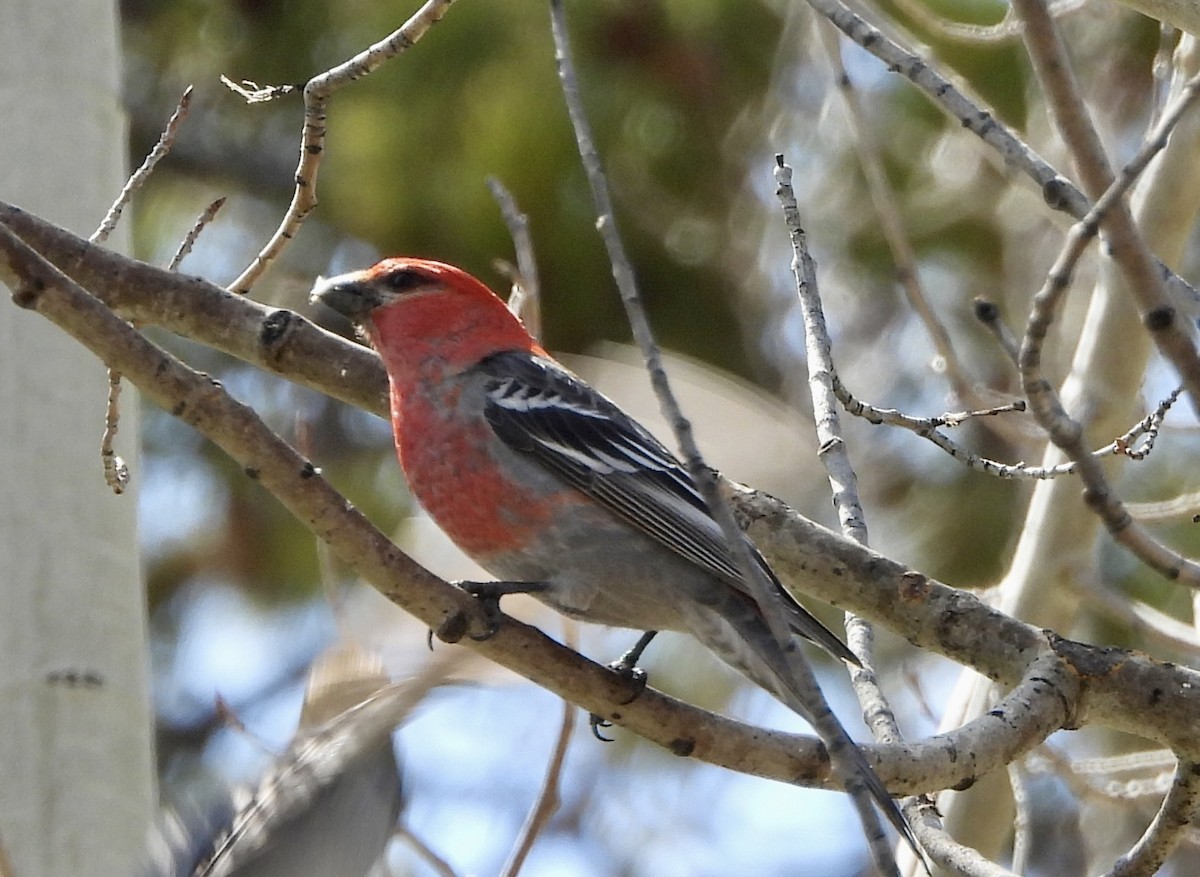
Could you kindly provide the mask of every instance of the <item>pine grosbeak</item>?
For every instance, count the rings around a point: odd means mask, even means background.
[[[600,623],[643,630],[672,630],[690,633],[728,663],[812,721],[784,657],[692,477],[670,451],[616,405],[552,359],[528,334],[521,323],[484,284],[454,266],[419,259],[391,258],[365,270],[318,281],[311,296],[360,325],[383,360],[390,380],[392,421],[398,456],[415,497],[458,546],[485,568],[507,582],[524,582],[536,597],[565,614]],[[760,554],[751,547],[752,557],[779,595],[793,629],[840,659],[858,665],[855,654],[786,592]],[[885,788],[853,745],[853,760],[876,802],[911,844],[911,832]]]

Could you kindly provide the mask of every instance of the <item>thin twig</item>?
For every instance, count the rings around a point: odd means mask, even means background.
[[[295,176],[296,185],[291,202],[277,230],[254,259],[227,288],[235,294],[246,294],[257,280],[284,251],[308,216],[317,206],[316,188],[318,171],[324,150],[326,130],[326,110],[329,97],[337,90],[371,73],[388,60],[414,45],[436,22],[440,21],[454,0],[429,0],[403,25],[387,37],[339,65],[311,79],[303,88],[305,109],[300,148],[300,157]],[[246,99],[251,102],[270,99],[288,91],[277,88],[260,89],[256,88]]]
[[[1148,415],[1133,428],[1114,442],[1116,448],[1115,452],[1134,460],[1145,460],[1153,450],[1166,415],[1183,391],[1183,387],[1178,387],[1173,391]],[[1139,447],[1133,447],[1133,441],[1144,436],[1144,439]]]
[[[1025,775],[1022,759],[1016,759],[1008,765],[1007,770],[1015,807],[1015,815],[1013,825],[1014,837],[1012,846],[1011,869],[1018,874],[1027,874],[1031,844],[1031,805],[1029,784]]]
[[[892,409],[879,408],[858,399],[845,388],[837,374],[832,372],[834,390],[843,407],[851,414],[862,418],[874,425],[887,425],[905,429],[927,440],[969,468],[1006,480],[1046,480],[1074,473],[1077,465],[1072,461],[1050,466],[1032,466],[1024,463],[1006,464],[976,454],[939,431],[938,426],[954,427],[971,418],[1026,411],[1026,403],[1022,400],[980,411],[950,412],[932,417],[917,417]],[[1112,442],[1089,453],[1097,459],[1118,455],[1141,461],[1152,451],[1163,418],[1180,393],[1177,389],[1149,415]],[[1147,440],[1135,449],[1134,443],[1144,435]]]
[[[855,745],[827,704],[811,668],[793,639],[782,599],[756,565],[714,471],[705,464],[696,444],[690,422],[685,418],[670,387],[638,290],[633,271],[616,226],[611,197],[583,106],[571,53],[562,0],[550,0],[551,18],[559,75],[585,173],[588,177],[597,216],[597,225],[609,256],[615,280],[635,338],[641,350],[660,406],[676,437],[687,468],[720,527],[743,580],[788,664],[790,686],[803,702],[804,716],[827,746],[833,767],[858,813],[870,850],[878,868],[885,874],[897,874],[894,858],[885,837],[865,779],[861,775]]]
[[[1126,508],[1132,516],[1143,522],[1151,522],[1168,521],[1183,518],[1195,518],[1200,512],[1200,491],[1181,495],[1168,500],[1153,502],[1127,503]]]
[[[1139,634],[1157,645],[1191,654],[1200,653],[1200,635],[1195,628],[1142,601],[1134,599],[1127,594],[1097,580],[1093,580],[1087,584],[1078,586],[1078,591],[1091,610],[1101,613],[1118,622],[1133,634]]]
[[[1137,843],[1126,854],[1116,861],[1106,877],[1150,877],[1157,872],[1170,854],[1183,839],[1200,802],[1200,765],[1180,760],[1176,768],[1172,783],[1153,820]]]
[[[501,877],[517,877],[537,838],[561,805],[560,781],[567,751],[571,741],[575,724],[576,708],[569,701],[563,701],[563,710],[558,734],[548,762],[540,792],[527,816],[519,837],[508,860],[500,872]],[[577,621],[565,619],[567,628],[564,644],[573,649],[578,649]]]
[[[124,492],[130,480],[130,470],[124,459],[115,453],[114,445],[120,419],[120,398],[122,387],[121,374],[114,369],[108,369],[108,391],[107,395],[104,428],[101,441],[101,456],[105,481],[115,494],[120,495]]]
[[[1009,360],[1015,367],[1019,354],[1019,342],[1011,330],[1001,317],[999,308],[996,303],[982,297],[976,297],[973,301],[973,312],[975,317],[992,335]]]
[[[1090,209],[1089,199],[1068,179],[1062,175],[988,111],[967,96],[951,82],[927,64],[921,56],[901,46],[836,0],[808,0],[810,6],[827,18],[850,39],[883,62],[889,70],[905,77],[931,100],[994,150],[1006,164],[1022,172],[1038,186],[1047,205],[1080,220]],[[1189,301],[1200,301],[1200,293],[1161,262],[1156,266],[1172,292]]]
[[[869,544],[868,530],[857,487],[857,479],[841,429],[833,383],[835,374],[832,353],[832,342],[828,333],[818,288],[815,264],[808,249],[797,201],[791,184],[792,170],[777,154],[775,171],[776,189],[793,249],[791,264],[805,331],[806,357],[819,457],[827,472],[833,502],[843,535],[864,547]],[[851,680],[865,719],[876,740],[890,743],[904,740],[891,706],[883,691],[874,668],[874,629],[868,622],[848,612],[845,618],[848,644],[860,659],[862,666],[851,669]],[[901,806],[910,822],[918,815],[915,802],[906,800]]]
[[[498,205],[513,242],[517,263],[515,273],[509,277],[512,287],[508,302],[509,308],[522,320],[530,334],[540,341],[542,332],[539,276],[526,214],[520,211],[512,194],[498,179],[489,176],[487,184]]]
[[[1169,789],[1178,759],[1170,749],[1148,750],[1114,756],[1073,760],[1059,752],[1051,745],[1043,744],[1026,756],[1026,766],[1030,773],[1051,774],[1063,782],[1073,795],[1080,801],[1108,804],[1119,803],[1127,804],[1151,797],[1161,798]],[[1133,779],[1116,780],[1113,775],[1131,772],[1138,774]]]
[[[1075,266],[1087,245],[1097,235],[1106,213],[1122,204],[1121,200],[1151,159],[1165,144],[1170,131],[1188,108],[1200,95],[1200,75],[1190,80],[1178,100],[1164,114],[1160,124],[1083,219],[1071,228],[1043,286],[1033,298],[1019,359],[1022,384],[1031,409],[1052,440],[1074,462],[1085,485],[1085,501],[1104,523],[1113,538],[1149,566],[1164,575],[1195,587],[1200,586],[1200,566],[1158,542],[1131,518],[1109,485],[1102,467],[1086,448],[1081,425],[1068,415],[1052,385],[1041,374],[1042,345],[1070,283]]]
[[[1153,77],[1152,99],[1153,103],[1150,121],[1152,127],[1161,117],[1169,91],[1174,67],[1172,58],[1180,37],[1180,30],[1165,22],[1159,22],[1159,42],[1151,68]]]
[[[1007,42],[1020,37],[1023,27],[1021,22],[1013,16],[1010,6],[1001,21],[991,25],[977,25],[951,20],[934,12],[932,7],[923,4],[916,0],[896,0],[897,7],[921,27],[932,32],[942,39],[974,46],[986,46]],[[1056,18],[1064,17],[1084,7],[1088,0],[1060,0],[1051,7],[1051,14]]]
[[[982,406],[967,377],[949,334],[928,301],[920,278],[916,254],[901,217],[899,204],[884,169],[874,128],[868,124],[857,92],[842,61],[840,41],[831,27],[820,25],[818,29],[851,130],[853,140],[879,222],[896,266],[896,276],[910,305],[930,337],[938,357],[957,396],[973,406]]]
[[[189,112],[193,87],[189,85],[185,90],[155,145],[139,167],[129,178],[104,218],[100,226],[88,240],[95,243],[104,242],[115,228],[120,219],[123,210],[134,194],[147,180],[159,161],[168,154],[173,145],[179,129]]]
[[[396,836],[413,849],[420,859],[432,868],[439,877],[460,877],[449,863],[406,826],[402,824],[396,829]]]
[[[169,153],[182,123],[189,113],[192,87],[188,86],[185,90],[156,143],[141,165],[128,179],[99,226],[88,240],[93,243],[103,243],[116,228],[124,209],[134,194],[146,181],[159,161]],[[130,480],[130,470],[124,459],[115,453],[114,446],[120,422],[120,398],[122,387],[120,372],[108,368],[108,391],[106,400],[105,423],[101,441],[101,458],[105,482],[116,495],[123,494]]]
[[[182,261],[191,251],[200,234],[215,217],[226,201],[226,197],[220,197],[212,202],[197,218],[181,242],[168,265],[167,270],[172,271],[177,270]]]
[[[220,75],[219,79],[229,90],[241,97],[248,103],[266,103],[292,93],[304,87],[290,84],[262,86],[252,80],[243,80],[236,82],[224,75]]]
[[[1200,356],[1193,342],[1187,320],[1181,319],[1163,285],[1163,272],[1137,228],[1129,208],[1123,199],[1117,196],[1105,210],[1092,213],[1104,232],[1108,251],[1124,277],[1126,291],[1138,305],[1144,325],[1161,354],[1172,364],[1191,395],[1194,408],[1200,413]],[[1071,153],[1086,193],[1093,199],[1100,199],[1114,183],[1112,171],[1078,88],[1066,50],[1044,0],[1013,0],[1013,7],[1025,24],[1025,43],[1045,92],[1057,127]],[[1173,108],[1168,108],[1149,140],[1156,144],[1155,153],[1165,145],[1167,136],[1200,91],[1200,77],[1193,77],[1184,87]],[[1130,176],[1140,175],[1141,167]]]
[[[561,0],[550,0],[551,19],[561,85],[576,136],[578,149],[591,189],[597,215],[596,224],[608,252],[613,274],[635,338],[645,360],[653,388],[663,412],[675,435],[688,470],[697,484],[727,539],[731,553],[781,647],[786,647],[791,639],[783,607],[757,571],[727,503],[720,494],[716,473],[703,463],[689,420],[684,415],[670,386],[659,350],[643,308],[633,271],[617,228],[607,183],[583,107],[573,63]]]

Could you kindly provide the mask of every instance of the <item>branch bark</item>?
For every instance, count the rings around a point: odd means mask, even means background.
[[[453,641],[483,624],[473,599],[433,576],[405,556],[321,478],[315,469],[216,384],[156,347],[111,311],[175,331],[381,415],[386,411],[384,372],[373,353],[313,326],[296,313],[263,307],[197,278],[186,278],[110,253],[18,209],[0,204],[0,278],[19,289],[17,300],[50,318],[141,387],[146,397],[195,426],[233,456],[243,468],[385,595]],[[764,493],[744,491],[733,496],[743,524],[788,586],[861,614],[896,631],[918,647],[932,649],[1015,689],[1000,708],[953,732],[911,744],[864,747],[888,786],[907,792],[966,785],[1035,744],[1057,728],[1096,723],[1154,739],[1190,761],[1200,760],[1193,718],[1200,710],[1200,673],[1134,653],[1071,642],[1039,630],[811,522]],[[633,692],[622,678],[559,645],[530,626],[506,619],[492,639],[461,642],[577,704],[682,755],[781,781],[819,785],[828,783],[828,762],[816,740],[755,728],[700,710],[649,689],[630,703]],[[67,270],[68,278],[40,259],[35,249]],[[74,281],[89,284],[95,298]]]

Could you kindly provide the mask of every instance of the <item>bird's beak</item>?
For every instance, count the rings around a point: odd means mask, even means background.
[[[322,304],[339,313],[356,323],[361,323],[367,318],[370,312],[384,303],[375,285],[366,281],[366,271],[358,271],[327,278],[318,277],[309,295],[309,302]]]

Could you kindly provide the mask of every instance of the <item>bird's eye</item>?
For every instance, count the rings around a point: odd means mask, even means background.
[[[412,290],[426,283],[426,279],[419,274],[409,270],[397,270],[385,275],[385,283],[389,290],[398,293]]]

